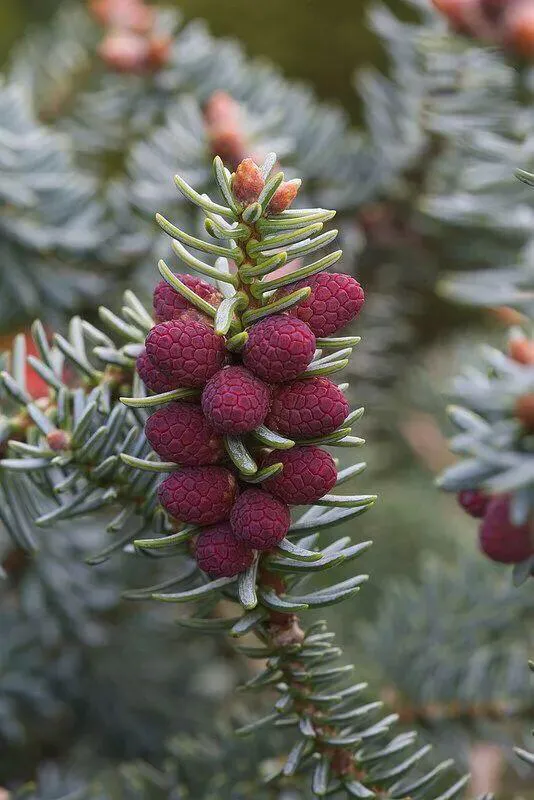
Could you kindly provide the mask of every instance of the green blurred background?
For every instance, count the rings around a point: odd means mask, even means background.
[[[309,81],[322,98],[338,100],[356,121],[359,115],[359,104],[352,85],[355,68],[371,63],[382,65],[383,58],[376,41],[363,24],[367,4],[361,0],[272,0],[264,4],[253,3],[249,0],[169,0],[165,5],[176,5],[187,19],[202,18],[208,21],[213,34],[235,37],[243,42],[249,54],[270,58],[289,76]],[[47,20],[59,4],[59,0],[0,0],[0,56],[4,58],[10,46],[30,24]],[[399,14],[406,13],[406,8],[394,0],[386,3]]]

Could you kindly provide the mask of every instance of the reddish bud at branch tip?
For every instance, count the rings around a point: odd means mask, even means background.
[[[129,30],[116,30],[106,35],[99,47],[99,55],[108,67],[122,73],[139,74],[161,68],[168,60],[171,47],[171,40],[167,37],[146,37]]]
[[[270,201],[267,210],[271,214],[279,214],[289,207],[297,196],[301,183],[301,179],[294,179],[287,182],[283,182],[276,191]]]
[[[207,102],[204,111],[204,115],[206,122],[210,125],[230,124],[235,125],[239,122],[240,105],[229,95],[225,92],[221,91],[216,91]]]
[[[257,200],[264,186],[265,181],[259,168],[251,158],[245,158],[237,167],[232,183],[232,187],[235,198],[241,203],[248,205]]]
[[[534,341],[524,338],[514,338],[509,343],[508,349],[510,357],[515,361],[526,365],[530,365],[534,364]]]
[[[54,430],[47,434],[47,443],[51,450],[55,452],[69,449],[71,441],[71,437],[67,432],[60,430]]]

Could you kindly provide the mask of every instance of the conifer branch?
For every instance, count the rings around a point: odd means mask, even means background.
[[[237,581],[234,572],[218,571],[215,544],[205,565],[199,548],[210,527],[197,532],[177,523],[168,506],[180,498],[175,489],[167,498],[163,493],[167,481],[186,473],[187,467],[173,471],[156,494],[157,474],[149,466],[156,463],[140,427],[148,423],[143,401],[149,396],[134,373],[133,347],[138,341],[138,328],[103,310],[101,319],[121,337],[121,345],[114,345],[84,325],[73,321],[69,336],[50,345],[40,339],[46,361],[56,366],[40,372],[49,386],[48,397],[37,405],[28,401],[15,376],[22,372],[18,363],[2,379],[13,409],[7,427],[17,426],[24,442],[37,448],[37,457],[7,444],[9,457],[0,464],[3,474],[14,480],[20,475],[31,484],[32,508],[23,509],[29,524],[50,525],[61,519],[73,519],[107,506],[118,506],[120,512],[110,526],[114,542],[88,560],[98,564],[116,551],[133,546],[137,553],[160,552],[163,557],[180,553],[189,564],[188,544],[193,536],[195,557],[204,570],[177,577],[169,591],[149,590],[145,596],[173,603],[201,604],[192,616],[200,628],[211,629],[202,604],[207,599],[225,598],[243,610],[228,632],[236,641],[249,630],[260,640],[259,655],[269,654],[265,668],[244,687],[244,691],[270,686],[280,695],[272,714],[241,729],[242,736],[267,726],[292,730],[297,737],[289,758],[269,780],[272,785],[297,773],[308,775],[314,797],[337,791],[348,797],[380,791],[390,797],[404,796],[410,789],[413,769],[427,753],[427,748],[414,749],[412,737],[396,736],[390,731],[397,716],[380,716],[380,703],[360,701],[361,683],[350,683],[351,665],[338,665],[342,655],[322,623],[303,624],[296,613],[337,603],[354,595],[368,576],[360,575],[316,589],[303,585],[316,573],[359,557],[370,543],[352,543],[346,536],[320,548],[317,532],[369,509],[376,498],[331,494],[322,489],[315,505],[291,525],[277,552],[259,550],[251,561],[243,550],[241,576]],[[248,210],[256,203],[264,179],[253,163],[244,162],[230,179],[236,212],[225,206],[238,225],[247,227],[259,245],[251,248],[244,237],[237,240],[243,256],[237,259],[237,288],[247,301],[233,307],[237,327],[248,328],[247,348],[254,343],[258,326],[277,319],[278,304],[258,299],[250,289],[264,280],[261,276],[240,278],[240,270],[255,266],[262,257],[264,235],[269,242],[277,235],[273,226],[263,235]],[[187,292],[175,293],[175,280],[165,272],[170,284],[163,295],[187,313],[155,326],[146,340],[149,360],[156,331],[198,331],[217,347],[207,324],[189,315],[191,293],[205,292],[198,279],[182,276]],[[250,442],[233,433],[232,459],[248,476],[262,468]],[[288,191],[281,181],[262,213],[269,219],[274,202],[281,211]],[[362,444],[356,437],[347,436],[343,425],[356,423],[362,410],[340,417],[341,443]],[[274,464],[285,463],[286,455],[300,452],[298,445],[286,450],[274,449]],[[362,464],[333,475],[332,485],[360,472]],[[83,379],[79,386],[62,370],[63,357]],[[125,304],[144,320],[148,317],[130,293]],[[430,769],[421,784],[426,790],[442,773]],[[282,473],[264,472],[265,487],[284,477]],[[192,198],[211,214],[214,202],[200,196]],[[99,339],[96,368],[87,342]],[[155,377],[153,361],[142,374],[151,386]],[[443,793],[443,798],[461,793],[462,780]],[[164,414],[173,392],[158,396]],[[247,321],[247,313],[256,308],[266,313]],[[303,450],[318,450],[308,435]],[[251,446],[251,464],[240,463]],[[22,345],[18,345],[16,362],[24,357]],[[157,495],[168,509],[162,515]],[[311,302],[309,291],[300,298]],[[360,298],[350,313],[359,310]],[[301,228],[310,234],[305,220]],[[261,439],[270,435],[261,429]],[[264,369],[274,369],[272,361]]]

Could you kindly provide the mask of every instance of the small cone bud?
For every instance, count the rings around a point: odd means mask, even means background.
[[[259,168],[251,158],[245,158],[238,166],[233,178],[232,187],[235,198],[242,204],[247,205],[256,202],[264,186],[264,179]]]
[[[153,306],[156,322],[160,322],[183,318],[200,321],[211,324],[211,319],[198,310],[172,287],[164,281],[160,281],[155,287],[153,295]],[[217,308],[223,299],[222,295],[215,286],[195,276],[187,274],[176,274],[180,281],[204,300]]]
[[[55,452],[69,449],[71,442],[71,438],[69,434],[62,430],[54,430],[47,434],[47,441],[49,448]]]
[[[502,323],[507,326],[514,325],[520,325],[524,323],[526,319],[524,315],[512,308],[505,306],[501,306],[489,309],[490,313],[496,318],[498,322]]]
[[[106,27],[124,31],[128,30],[138,33],[146,33],[153,27],[155,18],[154,9],[147,6],[140,0],[91,0],[89,5],[90,11],[98,22]]]
[[[253,373],[267,383],[281,383],[294,379],[303,372],[311,362],[316,348],[316,337],[306,323],[296,318],[281,314],[269,316],[249,328],[249,337],[243,350],[243,364]]]
[[[510,341],[508,349],[510,357],[517,362],[522,364],[529,365],[534,364],[534,341],[524,338],[517,338]]]
[[[333,334],[356,318],[361,311],[365,301],[365,295],[362,287],[352,276],[342,273],[320,273],[293,284],[289,287],[283,287],[276,292],[275,299],[279,299],[296,290],[307,287],[311,288],[311,294],[288,310],[288,315],[296,317],[307,324],[316,336],[323,337]]]
[[[231,366],[217,372],[207,383],[203,392],[201,401],[202,409],[212,428],[219,433],[237,435],[250,432],[263,423],[268,411],[270,400],[270,394],[269,387],[247,370],[240,366]]]
[[[119,72],[137,74],[143,73],[147,67],[149,52],[149,43],[144,37],[129,31],[114,31],[104,38],[99,48],[99,54],[108,67]]]
[[[254,557],[253,551],[244,543],[239,541],[233,534],[229,524],[221,523],[203,529],[201,533],[196,539],[194,547],[194,556],[199,568],[213,578],[230,577],[238,574],[244,571],[253,563]]]
[[[237,126],[239,120],[240,106],[230,95],[223,91],[216,91],[207,102],[204,111],[204,116],[206,121],[210,126],[225,125],[231,124],[233,126]]]
[[[175,386],[201,387],[222,368],[226,358],[226,353],[223,339],[215,334],[213,330],[203,323],[195,320],[178,319],[160,323],[150,330],[146,340],[146,354],[150,363]]]
[[[527,394],[518,398],[515,408],[515,415],[521,422],[527,431],[534,432],[534,394]]]
[[[279,214],[289,207],[297,196],[301,183],[300,179],[295,179],[290,181],[282,183],[276,191],[270,201],[267,210],[269,214]]]
[[[248,149],[246,140],[244,135],[239,129],[237,125],[233,123],[214,127],[208,131],[209,142],[213,155],[219,155],[224,163],[234,169],[236,168],[246,155]]]

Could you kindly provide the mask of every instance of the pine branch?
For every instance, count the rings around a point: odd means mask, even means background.
[[[36,122],[27,96],[19,84],[1,82],[0,87],[0,114],[2,121],[0,156],[2,178],[0,194],[0,220],[1,228],[0,253],[3,264],[1,286],[0,313],[2,329],[9,330],[31,317],[40,309],[46,309],[49,319],[62,314],[65,310],[97,296],[103,290],[104,280],[92,273],[89,267],[109,232],[104,222],[101,205],[95,200],[96,184],[93,178],[79,170],[62,137]]]
[[[531,542],[530,523],[532,511],[532,488],[534,477],[530,443],[533,419],[532,412],[534,354],[530,329],[531,310],[524,306],[524,327],[510,330],[507,353],[486,345],[482,348],[480,365],[468,367],[453,383],[453,405],[448,409],[451,420],[460,432],[450,442],[451,450],[464,458],[446,470],[437,483],[448,492],[472,492],[473,498],[484,498],[485,507],[479,512],[465,506],[473,515],[485,517],[479,532],[481,548],[494,560],[515,564],[514,579],[520,584],[531,575],[534,564],[534,554]],[[487,284],[499,282],[504,303],[512,299],[506,289],[512,289],[518,271],[495,270]],[[495,301],[489,289],[489,294],[481,297],[481,303],[490,304]],[[469,496],[460,494],[460,502]],[[503,290],[502,279],[508,280]]]
[[[423,581],[417,585],[403,581],[389,588],[376,620],[366,630],[365,641],[370,667],[376,673],[376,664],[380,665],[377,683],[384,687],[382,697],[404,724],[417,726],[425,737],[435,742],[441,751],[461,762],[465,762],[470,742],[482,739],[501,743],[512,735],[511,730],[532,717],[532,695],[526,664],[531,643],[530,620],[533,600],[529,591],[519,591],[503,576],[480,559],[461,553],[455,560],[455,566],[446,565],[436,559],[425,562],[422,569]],[[389,644],[394,634],[401,643],[392,654]]]
[[[108,264],[143,266],[159,248],[139,217],[152,212],[157,201],[166,215],[176,196],[161,189],[169,161],[184,153],[180,219],[167,223],[176,255],[200,274],[216,280],[224,299],[217,310],[161,265],[162,276],[197,312],[213,315],[216,330],[238,363],[252,324],[275,312],[294,309],[306,293],[274,299],[270,294],[292,281],[270,274],[297,256],[307,258],[294,277],[307,277],[338,259],[329,249],[325,262],[309,255],[333,242],[332,232],[319,233],[332,214],[316,208],[270,215],[267,203],[278,179],[255,202],[240,203],[233,191],[236,179],[217,161],[213,177],[209,162],[219,143],[209,116],[210,101],[221,86],[231,91],[247,111],[232,130],[245,150],[226,158],[227,166],[251,153],[269,152],[281,138],[284,157],[304,178],[309,201],[352,208],[382,185],[394,220],[422,256],[440,265],[435,245],[452,226],[459,235],[462,262],[480,258],[480,229],[488,241],[484,262],[515,263],[505,256],[530,237],[523,191],[499,167],[483,185],[497,151],[516,164],[524,98],[503,59],[441,33],[430,14],[422,26],[404,27],[379,10],[373,20],[395,58],[394,84],[373,80],[368,115],[375,155],[348,131],[343,115],[327,113],[303,90],[283,81],[272,69],[249,64],[234,46],[215,42],[196,24],[181,31],[170,62],[148,79],[109,74],[76,103],[79,71],[97,51],[93,24],[76,33],[85,55],[64,52],[65,73],[58,82],[40,55],[32,79],[35,97],[45,99],[41,111],[71,136],[79,156],[106,157],[120,143],[127,142],[126,166],[114,186],[98,181],[106,202],[94,209],[92,225],[104,206],[115,231],[102,248],[102,230],[97,236],[99,259]],[[427,752],[414,749],[413,736],[391,733],[394,718],[380,719],[377,703],[358,698],[362,684],[342,683],[349,670],[336,666],[343,655],[321,624],[307,626],[299,619],[307,609],[342,601],[358,591],[364,575],[320,590],[302,584],[318,573],[359,556],[369,543],[340,539],[322,548],[314,533],[367,511],[373,498],[329,493],[297,520],[277,551],[259,556],[238,579],[207,580],[188,555],[198,531],[163,514],[155,494],[162,473],[179,473],[179,464],[154,457],[142,431],[150,412],[172,401],[197,399],[190,386],[150,395],[133,372],[153,318],[130,291],[120,317],[102,309],[102,331],[74,317],[68,333],[49,342],[41,327],[33,329],[40,354],[29,363],[49,387],[48,396],[33,402],[25,385],[25,353],[20,338],[1,382],[7,408],[0,425],[0,441],[10,441],[2,462],[3,520],[18,546],[34,550],[40,543],[39,527],[77,523],[85,516],[113,510],[111,544],[88,558],[98,564],[121,550],[165,561],[176,554],[185,568],[174,578],[129,593],[135,599],[154,596],[195,609],[180,625],[211,633],[229,628],[231,641],[252,630],[259,640],[256,648],[238,646],[242,654],[268,662],[246,689],[274,688],[278,695],[275,712],[246,730],[298,730],[295,746],[285,763],[268,776],[271,786],[283,785],[301,770],[315,797],[335,792],[348,796],[454,796],[462,791],[462,780],[448,790],[439,783],[445,763],[418,776],[417,765]],[[492,470],[483,480],[501,480],[528,455],[529,438],[518,427],[510,402],[524,396],[529,385],[526,365],[491,352],[475,397],[460,380],[459,398],[476,412],[454,412],[464,431],[454,446]],[[279,474],[279,463],[261,466],[258,442],[279,452],[290,451],[295,441],[260,425],[251,437],[226,437],[226,452],[243,485],[257,485]],[[304,376],[333,374],[344,367],[356,342],[324,341]],[[505,301],[524,310],[530,303],[528,276],[516,269],[503,273],[513,285]],[[360,417],[351,414],[343,424],[317,444],[345,448],[363,444],[349,429]],[[236,615],[229,626],[210,610],[221,597],[231,602]],[[524,522],[528,508],[520,485],[514,520]],[[74,239],[63,242],[70,268],[72,240],[81,241],[88,226],[78,225]],[[480,275],[487,291],[480,302],[492,304],[493,276]],[[496,90],[507,95],[503,115],[492,112]],[[272,85],[277,86],[277,121],[263,111],[272,105]],[[211,241],[197,237],[198,206]],[[477,169],[467,169],[473,145],[479,150]],[[474,88],[458,79],[462,75],[481,77]],[[193,87],[197,100],[185,100],[182,86]],[[468,284],[465,296],[479,297],[478,288]],[[221,196],[214,202],[205,196],[218,186]],[[75,205],[71,196],[64,201],[70,213]],[[526,578],[531,561],[519,571]],[[418,719],[429,710],[423,701]],[[504,211],[500,198],[511,197]],[[197,207],[191,214],[186,198]]]
[[[357,86],[364,101],[367,134],[372,145],[377,182],[381,184],[380,193],[373,203],[359,208],[358,217],[367,241],[361,264],[373,274],[375,264],[388,260],[401,276],[402,284],[424,298],[416,312],[412,339],[416,345],[418,330],[424,330],[426,344],[437,311],[441,318],[440,332],[451,322],[433,296],[433,282],[439,279],[441,295],[479,306],[511,305],[523,311],[532,300],[529,286],[532,223],[528,190],[512,178],[518,163],[528,167],[532,66],[477,41],[455,33],[428,2],[408,1],[411,22],[401,21],[382,4],[373,4],[369,16],[370,26],[384,46],[390,65],[388,78],[368,70],[357,75]],[[521,251],[522,267],[515,266]],[[410,308],[403,313],[410,322]],[[450,276],[451,264],[456,272]]]
[[[297,615],[304,610],[331,605],[354,595],[367,576],[356,575],[343,582],[316,589],[303,586],[315,573],[358,557],[370,543],[352,543],[345,537],[319,548],[316,532],[364,512],[375,498],[334,494],[307,511],[294,524],[276,552],[259,554],[252,568],[236,578],[209,580],[200,572],[176,578],[171,592],[147,590],[147,594],[167,602],[198,603],[198,625],[209,632],[211,616],[204,617],[202,601],[228,598],[236,607],[238,620],[231,625],[230,636],[238,638],[252,630],[261,643],[254,657],[268,658],[266,667],[244,689],[273,688],[280,694],[274,713],[241,730],[242,735],[268,725],[296,730],[295,746],[288,760],[270,780],[277,781],[295,772],[309,774],[314,797],[336,790],[347,796],[378,789],[392,797],[409,792],[410,783],[426,787],[426,780],[409,777],[427,750],[414,750],[412,737],[389,737],[396,716],[380,717],[378,703],[361,703],[358,696],[363,686],[347,681],[351,666],[336,666],[342,654],[320,623],[303,627]],[[121,509],[112,527],[116,539],[106,552],[89,559],[94,564],[132,542],[136,552],[166,556],[182,553],[187,562],[188,540],[197,532],[179,527],[158,508],[153,456],[139,427],[147,420],[143,406],[169,402],[169,396],[148,396],[131,372],[149,317],[131,293],[126,298],[124,320],[104,310],[101,318],[124,343],[117,347],[107,335],[74,318],[67,338],[56,336],[53,348],[41,340],[40,373],[51,389],[46,403],[29,403],[16,376],[22,374],[19,363],[12,364],[12,375],[4,374],[3,385],[16,411],[8,420],[38,452],[30,455],[13,442],[1,466],[5,475],[23,475],[31,484],[37,507],[36,522],[44,527],[113,504]],[[247,315],[254,321],[279,308],[268,296],[260,302],[254,289],[270,278],[240,277],[272,253],[301,236],[319,235],[321,224],[308,234],[308,218],[316,218],[317,211],[270,213],[269,199],[281,178],[273,177],[255,202],[243,204],[237,184],[242,176],[232,176],[215,164],[223,198],[232,190],[235,211],[193,191],[181,178],[177,186],[209,215],[215,207],[232,224],[248,228],[250,238],[235,239],[236,290],[245,300],[234,308],[236,330],[247,327]],[[247,440],[231,456],[247,477],[246,461],[255,450]],[[81,385],[63,376],[63,358],[81,378]],[[184,298],[204,309],[204,301],[188,288]],[[161,267],[163,275],[175,289],[186,286]],[[362,441],[343,433],[338,445],[358,445]],[[266,215],[272,224],[264,234],[258,220]],[[288,237],[284,231],[291,218],[299,227]],[[57,498],[66,481],[69,494],[66,502]],[[440,770],[426,772],[429,784],[440,777]],[[338,474],[338,483],[362,468]],[[463,785],[461,780],[446,796],[459,794]],[[335,354],[316,363],[328,366],[336,358]],[[87,343],[97,344],[92,357]],[[136,459],[141,459],[143,469],[136,471]],[[119,459],[121,451],[134,458]],[[19,345],[16,360],[24,357]],[[274,222],[281,221],[280,234]],[[125,395],[126,406],[118,398]]]

